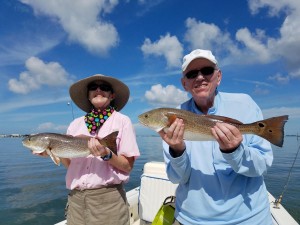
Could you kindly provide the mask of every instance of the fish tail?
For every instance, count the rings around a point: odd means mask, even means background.
[[[258,135],[267,140],[271,143],[277,146],[281,147],[283,146],[284,136],[284,126],[288,119],[288,115],[284,115],[282,116],[274,117],[259,121],[256,122],[256,123],[261,131]]]
[[[100,140],[100,143],[105,146],[109,148],[113,153],[117,155],[117,146],[116,141],[118,133],[118,131],[115,131],[111,133]]]

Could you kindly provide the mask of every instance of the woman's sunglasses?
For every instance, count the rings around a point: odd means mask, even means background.
[[[192,79],[196,78],[199,74],[200,71],[201,75],[206,76],[212,75],[216,69],[213,67],[202,67],[204,68],[192,70],[186,73],[185,75],[187,79]]]
[[[101,91],[108,92],[113,92],[113,91],[112,87],[106,84],[97,84],[93,83],[89,85],[88,86],[88,91],[93,91],[97,90],[98,87]]]

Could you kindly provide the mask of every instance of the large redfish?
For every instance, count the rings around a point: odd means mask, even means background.
[[[177,118],[183,119],[184,125],[185,123],[184,138],[185,140],[196,141],[205,141],[214,140],[213,136],[211,132],[211,128],[218,122],[224,122],[232,125],[238,128],[242,134],[254,134],[259,136],[267,140],[273,144],[282,148],[284,136],[284,125],[288,119],[287,115],[269,118],[264,120],[258,121],[248,124],[244,124],[237,120],[228,117],[212,115],[198,115],[194,113],[184,110],[180,109],[168,108],[156,108],[158,109],[151,110],[142,114],[138,116],[140,123],[158,132],[163,129],[166,131],[173,122]]]
[[[56,165],[60,165],[60,158],[70,158],[85,157],[91,154],[88,145],[88,141],[91,137],[86,136],[74,137],[69,135],[65,135],[56,133],[40,133],[38,134],[30,135],[22,140],[23,145],[31,150],[35,154],[46,152],[51,158]],[[108,148],[117,155],[117,150],[116,139],[119,131],[116,131],[99,140],[100,144]]]

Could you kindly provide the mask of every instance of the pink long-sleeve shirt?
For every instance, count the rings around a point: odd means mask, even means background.
[[[76,188],[81,190],[98,188],[109,185],[114,184],[126,183],[129,179],[129,174],[119,170],[109,164],[111,163],[102,160],[101,157],[97,157],[90,155],[86,157],[76,158],[72,159],[67,171],[66,178],[66,187],[71,190]],[[138,157],[140,154],[136,140],[136,137],[134,129],[130,119],[126,116],[116,111],[115,110],[100,129],[96,137],[102,138],[117,130],[119,131],[116,142],[117,144],[117,151],[118,155],[123,155],[127,157]],[[74,136],[83,135],[91,136],[89,133],[84,120],[84,116],[77,118],[68,126],[67,134]]]

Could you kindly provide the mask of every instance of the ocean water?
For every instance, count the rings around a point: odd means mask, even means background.
[[[32,155],[29,150],[23,147],[21,142],[22,138],[0,138],[0,225],[34,225],[36,224],[51,225],[64,219],[64,209],[66,202],[68,192],[65,187],[65,183],[64,179],[66,170],[63,166],[57,166],[52,162],[50,158],[44,158]],[[265,177],[266,184],[269,191],[276,198],[283,193],[282,204],[300,224],[300,154],[294,162],[300,143],[296,137],[285,137],[285,143],[282,149],[273,145],[274,155],[274,164]],[[136,162],[129,182],[125,187],[127,191],[139,185],[140,178],[144,164],[149,161],[163,161],[162,150],[160,137],[152,136],[139,136],[137,138],[141,153],[141,157]],[[294,167],[290,170],[293,163]]]

